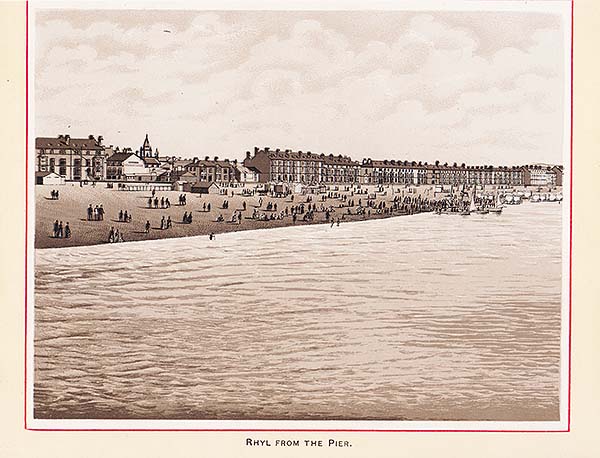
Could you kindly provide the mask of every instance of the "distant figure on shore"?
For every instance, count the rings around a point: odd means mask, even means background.
[[[215,238],[215,234],[211,232],[209,235],[209,240],[214,240]]]
[[[168,196],[165,200],[165,208],[170,208],[171,205]]]
[[[165,218],[166,217],[162,216],[160,224],[160,229],[163,230],[165,229]]]
[[[64,230],[65,238],[70,238],[71,236],[71,230],[69,225],[69,221],[68,223],[67,221]]]
[[[166,228],[168,229],[172,227],[172,221],[170,216],[167,217]]]
[[[108,238],[108,242],[110,243],[114,243],[115,232],[114,227],[111,227],[109,233]]]
[[[58,238],[59,223],[58,220],[56,220],[53,225],[53,236],[54,238]]]
[[[87,219],[88,221],[92,220],[93,215],[93,211],[92,204],[89,204],[89,207],[87,209]]]
[[[148,208],[152,208],[152,198],[149,198],[148,201]]]
[[[160,207],[163,208],[165,207],[165,201],[164,197],[165,196],[161,197],[160,202]]]
[[[145,226],[145,233],[148,234],[150,229],[150,223],[147,219]]]
[[[242,205],[243,209],[243,211],[246,211],[247,207],[246,201],[243,201]]]
[[[187,220],[188,216],[187,211],[185,212],[184,213],[182,220],[183,223],[187,223]]]
[[[158,208],[158,202],[159,202],[157,197],[155,197],[154,200],[154,207],[155,209]]]
[[[123,217],[124,215],[122,210],[120,210],[118,216],[118,218],[120,222],[123,221]]]
[[[154,198],[156,193],[156,191],[154,187],[152,190],[152,198]]]
[[[64,222],[60,221],[58,229],[58,237],[61,238],[63,237],[63,223]]]

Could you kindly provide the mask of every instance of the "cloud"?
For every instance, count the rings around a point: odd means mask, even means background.
[[[36,133],[43,136],[64,133],[66,125],[78,126],[72,134],[102,133],[109,143],[136,147],[146,132],[163,153],[189,156],[222,155],[239,158],[256,144],[348,154],[358,159],[365,157],[457,162],[517,163],[540,161],[561,162],[563,93],[561,28],[533,16],[531,21],[521,21],[521,42],[511,37],[510,46],[490,46],[498,18],[492,13],[468,13],[476,19],[477,28],[465,19],[457,26],[455,15],[398,13],[386,15],[382,33],[367,12],[317,14],[297,12],[263,13],[200,13],[185,20],[166,12],[152,15],[152,21],[108,20],[106,16],[88,23],[66,13],[61,20],[40,18],[36,31]],[[347,23],[360,24],[363,17],[364,27],[348,28]],[[509,39],[499,34],[499,43]],[[403,27],[392,27],[395,20]]]

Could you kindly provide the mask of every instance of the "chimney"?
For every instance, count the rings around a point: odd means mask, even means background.
[[[89,135],[88,138],[90,140],[94,140],[94,138],[95,140],[94,135]]]
[[[254,152],[255,154],[258,153],[259,149],[259,148],[255,146],[254,148]]]
[[[98,145],[102,145],[103,140],[103,136],[101,135],[99,135],[98,138]]]
[[[215,162],[218,161],[218,156],[214,156],[214,160]]]
[[[69,145],[70,143],[70,136],[71,135],[67,134],[64,136],[66,144]]]
[[[209,156],[205,156],[205,160],[204,158],[205,161],[209,161]]]
[[[267,146],[265,146],[264,149],[265,152],[269,152],[269,147]]]
[[[227,163],[229,163],[229,159],[227,158],[223,160]]]
[[[246,151],[246,159],[250,159],[251,157],[251,153],[250,151]]]
[[[280,151],[280,149],[278,148],[276,148],[276,152],[279,153]]]

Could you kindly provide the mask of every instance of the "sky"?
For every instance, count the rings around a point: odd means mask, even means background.
[[[216,156],[241,159],[255,146],[349,155],[353,158],[392,159],[504,165],[535,163],[562,163],[564,108],[563,32],[560,16],[539,13],[355,11],[351,12],[265,11],[208,11],[38,10],[35,16],[35,136],[103,136],[105,144],[138,149],[147,134],[161,155],[188,157]]]

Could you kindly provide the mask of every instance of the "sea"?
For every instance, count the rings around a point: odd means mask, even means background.
[[[566,207],[557,203],[524,204],[505,208],[501,215],[436,215],[431,213],[360,222],[280,228],[223,234],[212,239],[197,237],[35,251],[34,418],[48,419],[407,420],[559,420],[561,339],[562,215]]]

